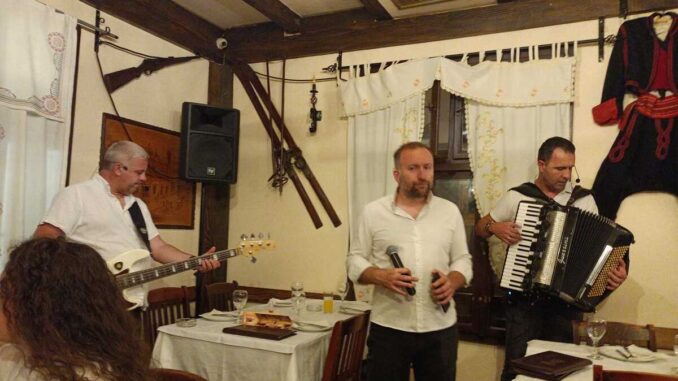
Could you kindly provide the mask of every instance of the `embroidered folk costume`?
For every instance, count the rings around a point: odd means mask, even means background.
[[[619,133],[597,175],[592,188],[601,215],[614,219],[621,203],[628,195],[644,191],[655,191],[668,192],[678,196],[678,129],[674,126],[678,115],[678,38],[678,15],[671,13],[662,15],[656,13],[648,17],[627,21],[620,26],[610,60],[604,85],[601,103],[593,108],[594,121],[601,125],[619,122]],[[628,91],[639,98],[623,108],[624,95]],[[663,23],[667,29],[664,39],[660,29]]]

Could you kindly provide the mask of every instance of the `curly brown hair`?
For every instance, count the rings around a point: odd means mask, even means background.
[[[150,352],[137,333],[137,323],[124,306],[122,295],[104,261],[96,251],[88,246],[67,241],[63,239],[40,238],[24,242],[13,250],[0,280],[0,297],[7,321],[7,327],[12,340],[24,352],[26,366],[42,375],[49,380],[87,380],[83,371],[99,379],[142,381],[147,380]]]

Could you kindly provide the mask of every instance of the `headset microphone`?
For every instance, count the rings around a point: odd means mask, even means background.
[[[578,172],[575,165],[574,167],[573,165],[574,172],[575,170],[576,176],[575,183],[578,184],[580,183],[580,178]]]

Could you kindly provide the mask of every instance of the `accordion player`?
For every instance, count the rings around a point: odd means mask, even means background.
[[[634,240],[631,232],[607,218],[578,208],[551,203],[546,204],[532,201],[520,201],[514,221],[520,225],[521,241],[509,247],[499,285],[504,288],[536,296],[545,295],[555,296],[585,311],[593,311],[598,303],[602,300],[609,273],[626,254]]]

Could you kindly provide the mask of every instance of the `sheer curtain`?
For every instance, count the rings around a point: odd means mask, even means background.
[[[54,196],[64,182],[67,146],[74,81],[77,37],[76,29],[77,20],[33,0],[0,0],[0,57],[0,152],[0,270],[4,267],[9,249],[15,244],[31,236]]]
[[[573,101],[575,60],[572,56],[547,60],[533,59],[524,63],[486,61],[473,66],[443,58],[417,60],[393,66],[374,74],[350,79],[340,85],[345,111],[349,121],[349,158],[348,163],[349,185],[349,210],[350,232],[353,233],[364,204],[394,191],[396,185],[391,175],[393,151],[404,141],[421,140],[424,123],[424,94],[438,78],[443,89],[465,99],[468,140],[474,191],[479,211],[484,215],[492,208],[499,197],[509,188],[536,177],[536,160],[537,150],[542,141],[551,136],[570,136],[571,111],[569,103]],[[558,45],[554,45],[554,56],[558,57]]]
[[[424,111],[425,92],[432,87],[437,69],[437,64],[434,60],[409,61],[378,73],[355,78],[341,84],[341,92],[349,124],[348,139],[349,224],[350,237],[355,236],[357,226],[356,222],[363,207],[368,203],[387,194],[393,194],[396,188],[392,175],[393,165],[392,154],[404,142],[421,140],[425,118]],[[365,71],[369,72],[368,64]]]

